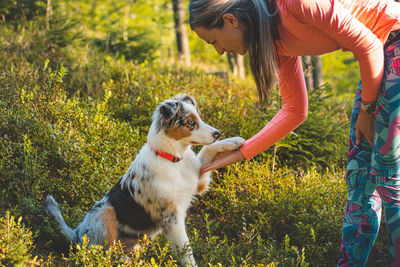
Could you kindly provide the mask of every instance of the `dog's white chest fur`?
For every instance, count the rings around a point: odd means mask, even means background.
[[[182,158],[179,162],[172,162],[164,158],[155,155],[148,145],[145,145],[133,164],[132,169],[133,170],[137,169],[137,166],[145,166],[146,171],[152,176],[147,179],[142,179],[132,180],[133,183],[144,191],[149,192],[159,201],[166,201],[174,204],[179,210],[184,211],[188,208],[194,196],[196,195],[200,180],[199,179],[199,171],[201,164],[200,160],[196,158],[194,152],[188,147],[186,151],[183,153]],[[140,196],[136,199],[146,205],[145,201],[140,201]]]

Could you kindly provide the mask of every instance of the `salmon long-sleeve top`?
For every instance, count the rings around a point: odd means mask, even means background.
[[[276,0],[280,21],[278,28],[280,39],[277,43],[277,51],[279,56],[278,73],[278,85],[283,104],[281,109],[260,132],[246,141],[240,149],[245,158],[249,160],[259,153],[265,150],[284,137],[300,125],[307,117],[308,104],[307,93],[302,67],[301,56],[306,55],[319,55],[340,49],[352,52],[359,63],[360,73],[362,84],[362,100],[367,101],[376,100],[383,75],[384,57],[383,46],[391,31],[400,29],[400,4],[390,0]]]

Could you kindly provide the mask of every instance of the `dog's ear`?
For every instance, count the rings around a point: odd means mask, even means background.
[[[181,103],[178,101],[167,101],[169,102],[164,102],[160,107],[160,112],[163,117],[168,120],[169,119],[170,119],[176,114],[180,107]]]
[[[193,97],[189,96],[191,95],[184,94],[182,95],[178,95],[174,98],[177,100],[185,102],[190,104],[196,106],[196,102]]]
[[[196,102],[194,98],[188,95],[184,95],[182,99],[182,101],[189,103],[195,106],[196,106]]]

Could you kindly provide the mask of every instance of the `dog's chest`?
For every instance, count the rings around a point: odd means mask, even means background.
[[[178,202],[185,202],[190,200],[196,192],[198,181],[198,177],[195,176],[193,170],[180,168],[176,168],[175,170],[167,170],[160,173],[157,177],[152,183],[147,185],[144,182],[143,186],[145,187],[148,186],[152,188],[147,191],[151,194],[155,194],[164,198],[168,198],[173,199]]]
[[[192,197],[196,193],[196,189],[198,184],[198,172],[199,170],[194,161],[190,160],[183,160],[175,165],[165,166],[158,166],[157,174],[154,181],[153,185],[155,189],[159,194],[164,195],[175,196],[175,198],[182,198],[181,200]]]
[[[153,178],[139,181],[139,185],[143,190],[144,194],[148,197],[156,199],[162,202],[171,203],[175,206],[179,207],[183,209],[188,208],[192,199],[197,192],[199,164],[195,162],[196,158],[187,158],[177,163],[163,162],[165,164],[159,164],[152,167]]]

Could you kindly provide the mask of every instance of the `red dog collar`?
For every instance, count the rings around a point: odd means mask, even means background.
[[[178,162],[182,159],[177,157],[176,157],[166,152],[157,150],[152,148],[151,148],[155,154],[168,160],[174,162]]]

